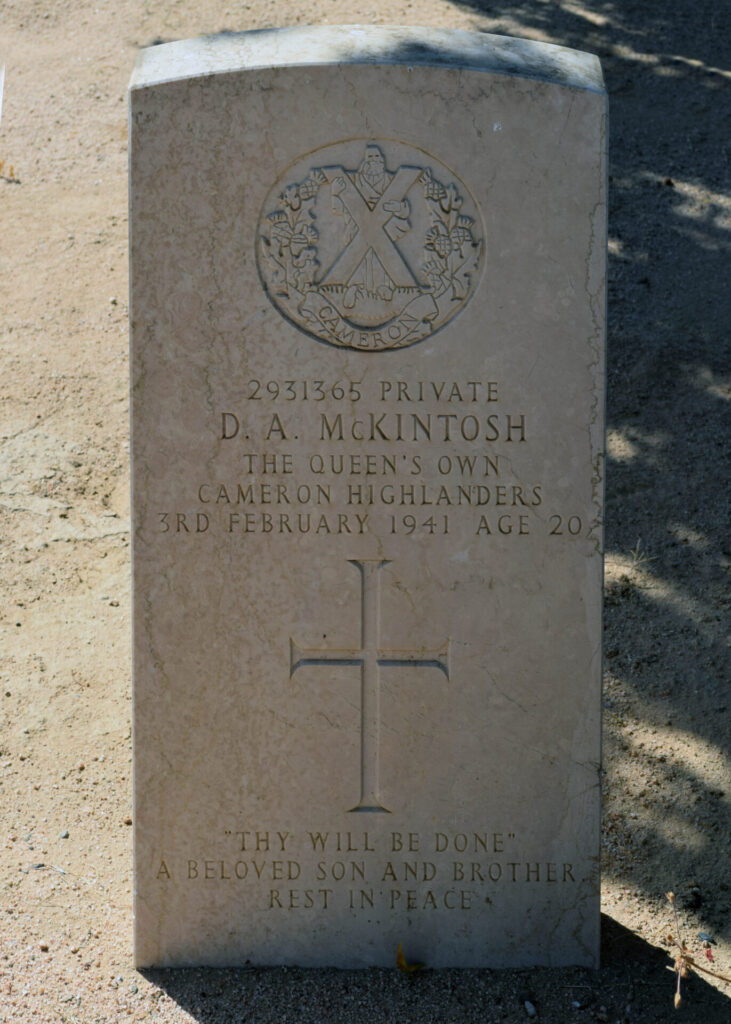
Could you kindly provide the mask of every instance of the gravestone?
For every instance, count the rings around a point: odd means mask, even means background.
[[[597,965],[600,727],[606,98],[596,57],[534,42],[452,31],[348,27],[251,32],[163,45],[142,52],[131,82],[131,211],[134,581],[135,960],[138,965],[395,965],[397,950],[430,966]]]

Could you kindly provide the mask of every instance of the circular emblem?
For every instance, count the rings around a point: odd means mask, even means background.
[[[448,168],[422,150],[389,140],[350,140],[325,147],[300,159],[281,177],[268,194],[259,223],[257,253],[260,276],[270,300],[287,319],[313,337],[337,346],[372,352],[407,347],[437,332],[465,306],[477,284],[483,249],[483,229],[476,204],[465,185]]]

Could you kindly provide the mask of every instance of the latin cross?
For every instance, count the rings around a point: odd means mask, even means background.
[[[392,650],[379,647],[380,625],[380,572],[389,561],[376,559],[348,560],[361,574],[361,618],[360,643],[358,647],[335,649],[301,648],[290,638],[290,679],[300,667],[307,665],[339,665],[360,667],[361,680],[361,762],[360,766],[361,788],[360,800],[353,812],[389,812],[380,803],[379,788],[380,669],[385,667],[438,668],[449,680],[449,638],[437,648],[429,649],[425,647],[414,650]]]

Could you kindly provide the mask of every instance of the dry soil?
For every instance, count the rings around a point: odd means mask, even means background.
[[[712,1024],[731,1021],[730,987],[698,974],[683,983],[683,1007],[674,1012],[666,890],[676,891],[682,925],[702,964],[731,974],[728,654],[724,635],[728,557],[729,263],[731,204],[729,197],[729,9],[717,0],[574,0],[377,2],[230,0],[0,0],[0,64],[7,65],[0,138],[0,742],[0,1022],[194,1021],[203,1024],[478,1022],[666,1022],[673,1019]],[[603,62],[611,103],[611,160],[603,876],[603,966],[601,970],[390,972],[210,970],[136,972],[131,965],[131,833],[130,746],[126,86],[139,48],[216,31],[324,22],[427,24],[517,35],[596,52]],[[697,932],[715,937],[709,962]]]

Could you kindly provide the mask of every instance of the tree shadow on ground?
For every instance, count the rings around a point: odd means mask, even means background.
[[[724,92],[722,13],[715,1],[699,0],[680,18],[646,3],[455,0],[455,5],[474,14],[474,30],[522,36],[596,53],[601,59],[610,98],[609,320],[608,351],[606,538],[607,555],[605,745],[605,876],[655,899],[673,887],[712,932],[727,929],[731,905],[724,873],[730,833],[727,788],[728,661],[723,614],[729,551],[725,460],[727,456],[729,343],[728,252],[731,241],[731,203],[726,182],[731,114]],[[525,1020],[522,998],[534,998],[542,1021],[620,1020],[667,1021],[671,1017],[673,982],[665,954],[606,916],[603,921],[604,965],[601,971],[441,971],[408,978],[395,971],[150,971],[145,974],[202,1022],[225,1020],[214,1012],[217,991],[235,989],[241,996],[240,1020],[432,1021],[436,1004],[443,1020]],[[728,1021],[728,999],[696,977],[688,985],[686,1020]],[[585,991],[592,1001],[586,1005],[566,993]],[[439,1002],[425,998],[439,978]]]
[[[296,1024],[343,1024],[375,1024],[382,1021],[397,1024],[464,1024],[492,1022],[523,1023],[528,1019],[525,1004],[529,1000],[542,1024],[642,1021],[646,1024],[666,1024],[673,1012],[674,976],[667,971],[669,957],[607,916],[602,917],[602,967],[599,972],[583,968],[515,970],[439,970],[407,975],[395,969],[373,969],[358,971],[287,968],[142,970],[141,974],[201,1024]],[[690,1024],[727,1024],[729,1003],[726,997],[696,975],[684,983],[684,1020]]]
[[[718,4],[704,0],[672,16],[656,5],[626,0],[574,0],[570,2],[455,0],[455,5],[474,14],[474,30],[528,37],[595,53],[601,60],[610,101],[610,143],[606,519],[607,591],[605,623],[605,875],[655,897],[671,887],[686,894],[686,902],[712,929],[727,930],[731,903],[722,867],[729,859],[728,748],[728,654],[724,626],[729,546],[727,493],[731,303],[728,286],[731,210],[728,182],[728,141],[731,137],[728,55]]]

